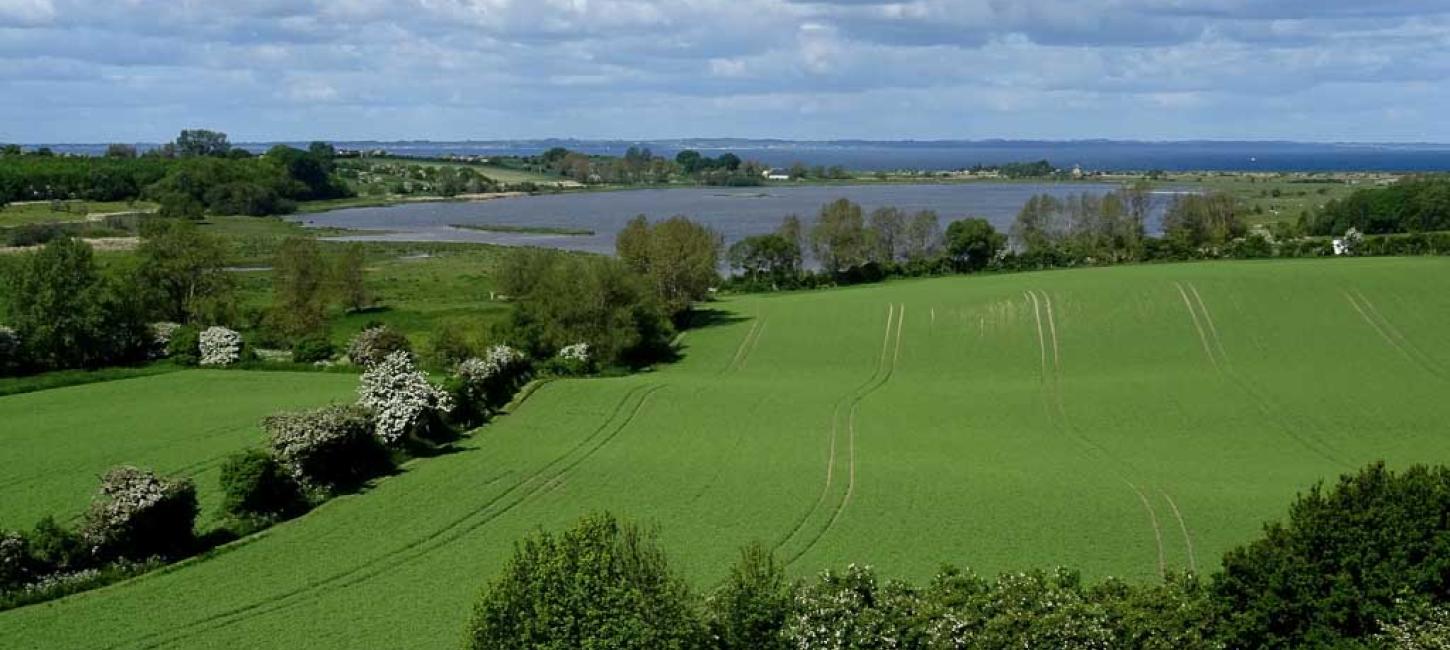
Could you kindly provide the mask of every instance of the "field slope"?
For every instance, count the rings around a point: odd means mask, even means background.
[[[719,581],[739,546],[757,538],[773,545],[797,575],[852,561],[873,564],[889,575],[921,579],[946,561],[988,572],[1058,564],[1145,581],[1168,569],[1214,570],[1224,549],[1248,540],[1304,486],[1379,458],[1396,465],[1450,460],[1450,438],[1444,436],[1450,379],[1450,259],[1369,259],[1147,266],[900,282],[880,286],[726,300],[714,325],[684,335],[685,359],[674,366],[626,378],[566,381],[546,385],[517,411],[464,442],[460,452],[413,464],[365,494],[341,499],[203,561],[62,601],[0,613],[0,628],[15,647],[453,647],[478,589],[504,562],[516,537],[538,526],[557,528],[597,508],[656,523],[675,561],[702,588]]]
[[[205,521],[215,516],[218,503],[218,469],[226,454],[261,443],[260,420],[281,409],[320,406],[333,401],[352,401],[357,378],[349,374],[192,370],[0,397],[0,488],[0,528],[27,528],[46,514],[63,521],[82,512],[98,485],[98,476],[113,466],[125,463],[153,469],[162,475],[192,477],[196,481]]]

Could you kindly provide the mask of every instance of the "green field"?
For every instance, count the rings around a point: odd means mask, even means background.
[[[81,513],[98,486],[98,476],[117,464],[132,464],[156,470],[163,475],[194,477],[202,507],[203,526],[214,520],[218,509],[218,468],[225,455],[262,441],[260,419],[278,410],[325,405],[331,401],[352,401],[357,378],[346,374],[192,370],[0,397],[0,444],[7,452],[0,456],[0,528],[27,528],[45,515],[55,515],[61,522]]]
[[[157,204],[144,201],[127,202],[123,201],[107,202],[85,201],[33,201],[6,205],[0,208],[0,227],[42,223],[96,220],[103,219],[101,215],[137,212],[151,212],[157,208]]]
[[[680,363],[625,378],[558,381],[545,386],[513,413],[464,441],[459,452],[414,463],[364,494],[343,497],[206,559],[76,597],[0,613],[7,644],[16,647],[455,647],[479,587],[501,567],[519,536],[537,527],[561,528],[585,512],[602,509],[660,525],[664,546],[692,581],[705,588],[722,579],[739,546],[758,538],[773,546],[798,576],[850,562],[870,563],[886,575],[922,580],[946,561],[985,572],[1066,565],[1088,575],[1150,580],[1166,569],[1213,571],[1225,549],[1255,538],[1263,521],[1282,516],[1296,491],[1379,458],[1395,466],[1450,461],[1450,439],[1445,434],[1450,373],[1450,260],[1425,258],[1152,265],[913,281],[820,292],[732,298],[718,303],[715,324],[686,333]],[[84,430],[112,417],[58,391],[49,397],[79,413],[65,431]],[[128,383],[166,380],[165,376],[115,384],[116,398],[166,418],[179,411],[154,405],[164,394],[125,395]]]

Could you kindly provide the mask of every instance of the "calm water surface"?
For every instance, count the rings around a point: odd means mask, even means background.
[[[611,254],[616,233],[635,215],[643,214],[654,220],[681,214],[704,223],[724,235],[727,245],[744,237],[773,231],[787,214],[798,214],[809,228],[822,204],[844,197],[860,204],[867,210],[891,205],[909,211],[932,209],[941,216],[943,229],[948,222],[968,216],[985,217],[1004,233],[1023,204],[1034,194],[1049,193],[1060,197],[1081,192],[1106,193],[1117,186],[1097,183],[977,183],[957,184],[775,187],[751,188],[691,188],[577,193],[521,197],[469,203],[417,203],[378,208],[357,208],[293,217],[309,226],[389,231],[381,234],[341,237],[346,240],[479,242],[508,245],[533,245]],[[450,224],[552,227],[593,230],[593,235],[581,236],[486,232],[454,228]],[[1172,191],[1157,196],[1158,213]]]

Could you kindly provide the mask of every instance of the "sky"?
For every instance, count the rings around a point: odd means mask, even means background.
[[[1344,142],[1450,142],[1450,0],[915,0],[906,2],[746,0],[0,0],[0,142],[151,142],[171,140],[182,127],[227,131],[233,141],[458,139],[761,137],[792,139],[1273,139]]]

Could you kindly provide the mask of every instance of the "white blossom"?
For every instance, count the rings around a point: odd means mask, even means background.
[[[200,365],[228,366],[239,360],[242,346],[242,336],[237,332],[221,326],[213,326],[203,331],[200,335]]]
[[[174,322],[164,321],[162,322],[152,323],[149,327],[152,338],[153,346],[164,354],[172,338],[181,325]]]
[[[359,397],[358,404],[372,411],[375,419],[375,435],[386,444],[395,444],[422,423],[429,412],[446,413],[452,409],[452,400],[448,394],[428,381],[427,374],[416,368],[408,352],[400,350],[390,354],[363,374],[358,390]]]
[[[489,348],[483,358],[473,357],[459,363],[455,370],[455,375],[469,383],[481,383],[500,375],[522,363],[525,357],[522,353],[506,345],[496,345]]]
[[[308,471],[319,463],[327,463],[330,455],[350,445],[355,437],[373,435],[365,412],[356,407],[335,405],[309,411],[279,413],[264,419],[263,424],[269,435],[267,444],[274,458],[297,481],[304,484],[315,484]]]
[[[408,349],[407,339],[400,333],[386,326],[382,325],[366,329],[361,332],[350,341],[347,354],[350,361],[355,364],[366,368],[382,361],[389,355],[395,352]]]
[[[150,471],[130,466],[119,466],[108,471],[102,478],[101,486],[86,515],[86,520],[80,532],[83,540],[90,546],[92,553],[98,553],[109,543],[123,536],[138,516],[168,499],[178,496],[191,489],[190,483],[185,481],[169,481],[160,478]]]
[[[561,348],[558,353],[559,357],[565,360],[582,363],[588,363],[590,359],[590,352],[588,343],[580,342]]]
[[[1351,256],[1357,254],[1364,242],[1364,235],[1354,227],[1350,227],[1344,235],[1341,241],[1345,254]]]

